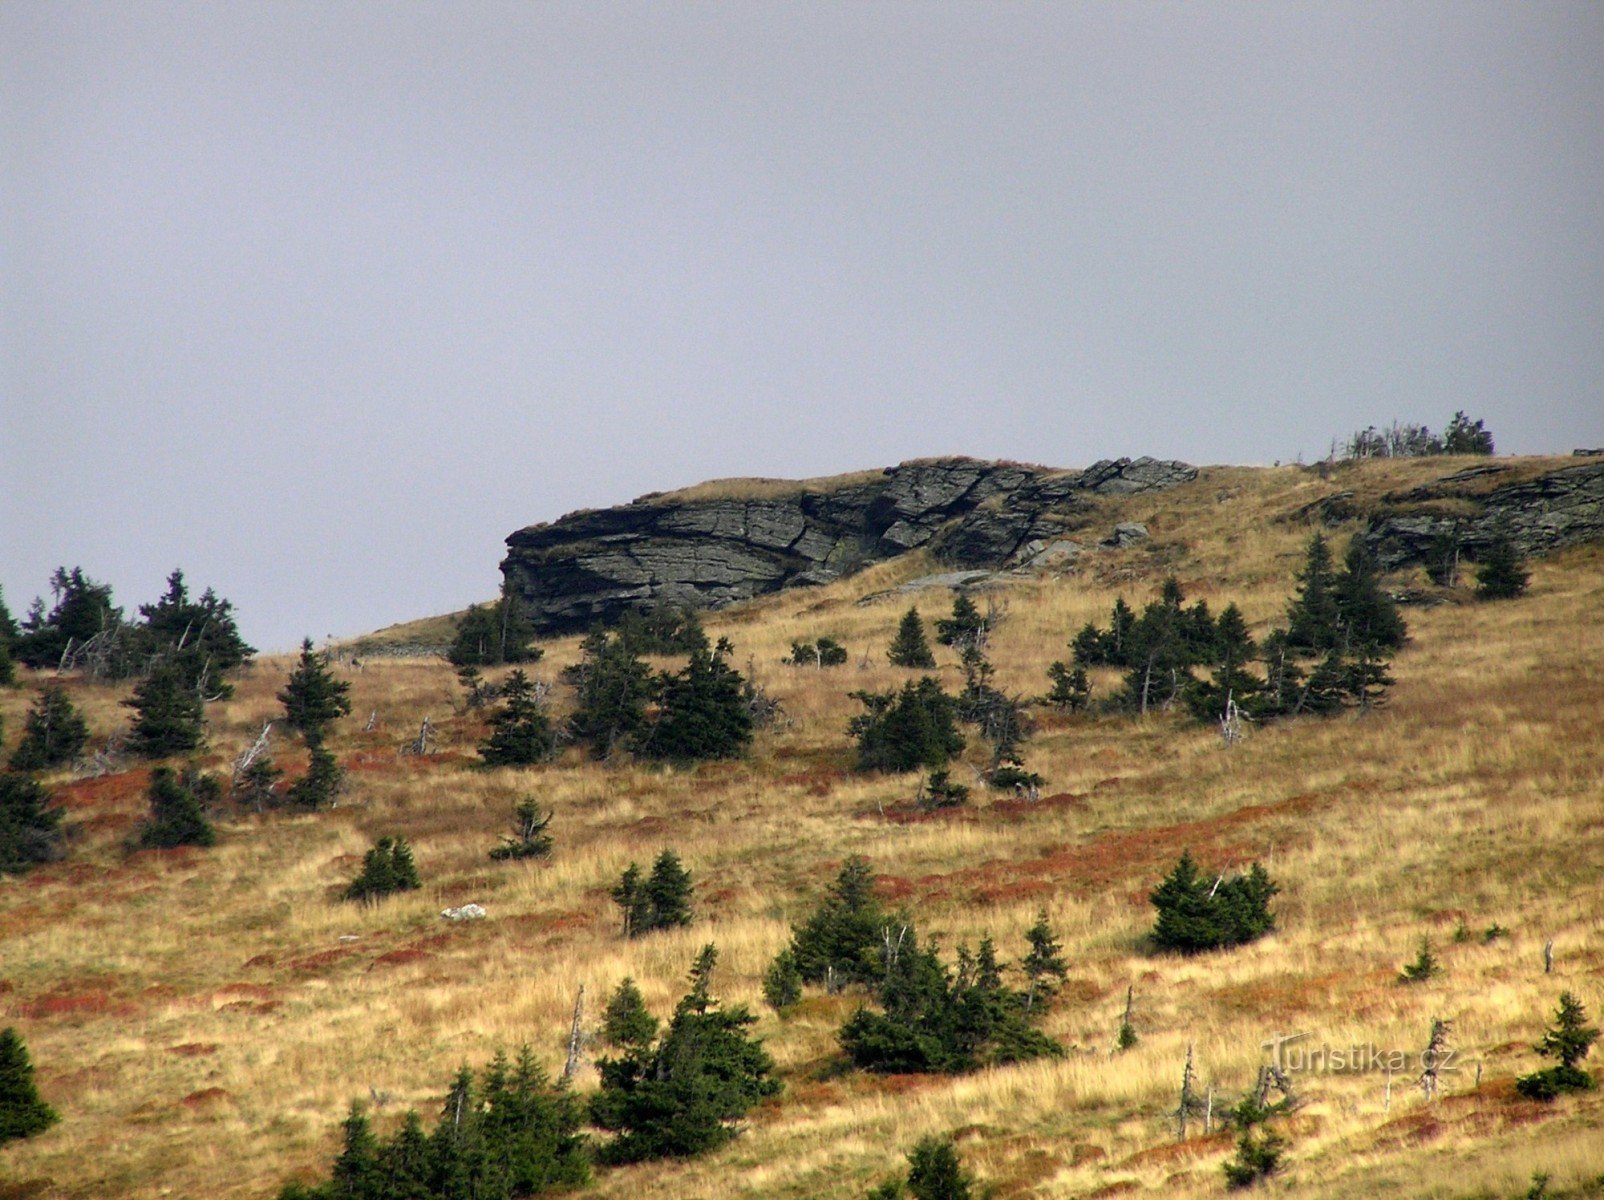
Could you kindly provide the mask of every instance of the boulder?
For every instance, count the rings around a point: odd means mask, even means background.
[[[1116,524],[1111,535],[1103,541],[1102,545],[1113,548],[1124,548],[1147,539],[1149,535],[1146,525],[1139,522],[1125,522]]]

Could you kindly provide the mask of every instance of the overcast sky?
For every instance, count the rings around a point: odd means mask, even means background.
[[[247,637],[264,650],[457,608],[496,593],[503,537],[520,526],[710,477],[819,475],[947,452],[1076,466],[1123,453],[1242,464],[1322,456],[1332,437],[1399,418],[1440,428],[1457,408],[1486,419],[1501,453],[1551,452],[1604,443],[1604,11],[1600,3],[582,3],[4,2],[0,22],[0,583],[18,616],[60,563],[111,583],[127,609],[156,597],[173,565],[236,602]]]

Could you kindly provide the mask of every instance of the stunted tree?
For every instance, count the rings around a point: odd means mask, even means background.
[[[624,1163],[694,1155],[728,1142],[737,1134],[736,1122],[758,1102],[780,1091],[781,1084],[772,1078],[774,1061],[746,1031],[756,1020],[743,1006],[722,1007],[710,992],[710,980],[718,956],[711,944],[703,949],[692,969],[689,992],[680,1000],[661,1039],[628,1043],[619,1055],[598,1060],[601,1086],[590,1102],[591,1122],[618,1135],[600,1149],[602,1162]]]
[[[410,845],[405,838],[385,836],[379,838],[365,854],[361,871],[345,890],[344,897],[349,900],[371,902],[396,892],[420,889],[421,884]]]
[[[1378,567],[1363,537],[1354,536],[1346,552],[1343,571],[1334,579],[1333,592],[1338,610],[1339,642],[1354,650],[1366,646],[1388,650],[1400,649],[1406,639],[1406,626],[1394,602],[1381,586]]]
[[[695,650],[683,671],[659,676],[656,689],[660,707],[658,719],[638,737],[638,751],[650,758],[679,762],[735,758],[744,753],[753,736],[753,722],[740,673],[728,665],[729,642],[721,640],[715,651]]]
[[[1525,593],[1531,573],[1526,569],[1524,558],[1508,535],[1500,535],[1481,554],[1478,562],[1476,596],[1482,600],[1513,599]]]
[[[1055,936],[1048,921],[1047,912],[1044,907],[1038,913],[1036,921],[1025,934],[1030,950],[1020,964],[1029,982],[1024,1004],[1028,1010],[1033,1007],[1038,996],[1049,997],[1067,980],[1067,965],[1062,956],[1062,948]]]
[[[13,770],[36,771],[71,763],[88,741],[87,725],[61,686],[51,683],[40,693],[26,717],[23,738],[11,756],[10,765]]]
[[[581,645],[582,661],[563,675],[577,686],[577,706],[568,725],[574,737],[590,743],[593,756],[604,760],[644,728],[646,721],[646,706],[656,692],[652,674],[623,637],[596,630]]]
[[[1157,913],[1152,939],[1159,948],[1189,953],[1232,947],[1257,939],[1274,928],[1275,920],[1267,905],[1279,889],[1257,862],[1248,872],[1228,878],[1223,874],[1213,879],[1201,872],[1189,852],[1185,852],[1172,871],[1154,890],[1149,898]]]
[[[1494,438],[1481,419],[1471,421],[1463,410],[1455,411],[1444,433],[1442,453],[1452,455],[1492,455],[1494,451]]]
[[[490,851],[490,858],[500,861],[550,857],[554,840],[546,831],[553,817],[551,812],[542,813],[537,801],[531,796],[519,802],[514,811],[514,835],[503,836],[501,844]]]
[[[1600,1036],[1598,1028],[1587,1025],[1586,1009],[1573,994],[1567,991],[1561,995],[1554,1021],[1534,1048],[1539,1055],[1556,1060],[1558,1065],[1517,1079],[1517,1091],[1531,1099],[1550,1100],[1565,1092],[1591,1090],[1595,1084],[1591,1074],[1579,1066]]]
[[[637,937],[656,930],[690,925],[692,918],[690,903],[693,887],[691,876],[673,851],[665,848],[658,857],[650,874],[644,877],[637,863],[631,862],[610,894],[622,911],[624,934],[629,937]]]
[[[959,592],[955,598],[951,618],[941,618],[936,621],[937,641],[941,644],[954,647],[960,651],[967,647],[983,648],[988,630],[988,622],[970,597],[965,593]]]
[[[1305,564],[1298,576],[1299,588],[1288,608],[1287,645],[1293,649],[1307,653],[1324,651],[1338,645],[1340,612],[1335,589],[1336,579],[1329,545],[1323,535],[1316,533],[1307,545]]]
[[[660,1024],[648,1011],[643,996],[632,978],[626,976],[610,998],[603,1014],[602,1037],[607,1044],[616,1048],[642,1049],[650,1046],[657,1034]]]
[[[50,585],[56,602],[47,614],[41,600],[31,608],[12,649],[17,660],[37,670],[57,666],[70,645],[80,645],[120,626],[123,612],[112,603],[112,588],[89,578],[78,566],[69,571],[62,566],[52,576]]]
[[[55,1110],[40,1097],[34,1078],[34,1068],[23,1040],[13,1027],[6,1027],[0,1034],[0,1144],[40,1133],[57,1123],[59,1117]]]
[[[964,748],[964,736],[957,730],[958,704],[933,677],[925,676],[915,682],[906,683],[898,692],[852,692],[867,710],[849,721],[848,732],[857,739],[857,770],[908,772],[922,768],[940,769]]]
[[[233,691],[221,677],[253,656],[255,650],[245,643],[238,630],[231,603],[208,589],[196,600],[191,600],[182,570],[176,569],[168,576],[166,593],[155,603],[139,607],[143,623],[139,639],[152,660],[171,662],[187,685],[208,699],[227,698]]]
[[[875,876],[868,860],[855,854],[846,860],[817,910],[806,921],[794,926],[789,950],[803,981],[837,986],[870,982],[882,972],[881,950],[884,931],[891,920],[874,893]]]
[[[491,736],[479,746],[481,757],[487,766],[524,766],[539,763],[551,755],[555,747],[555,738],[535,686],[521,669],[514,669],[500,687],[501,705],[490,718]]]
[[[50,807],[50,794],[32,775],[16,772],[0,772],[0,872],[20,872],[40,863],[54,861],[62,856],[61,810]]]
[[[15,671],[12,647],[19,634],[19,629],[0,592],[0,686],[11,686],[15,681]]]
[[[335,678],[329,668],[327,655],[315,651],[311,639],[305,638],[299,660],[283,690],[276,697],[284,707],[286,723],[310,741],[320,741],[328,725],[352,711],[349,698],[350,684]]]
[[[471,605],[459,621],[455,636],[447,657],[456,666],[492,666],[509,663],[538,661],[543,655],[542,649],[530,645],[531,630],[515,592],[504,590],[502,596],[489,605]]]
[[[131,699],[122,703],[136,712],[128,744],[132,752],[145,758],[161,758],[188,753],[200,747],[204,739],[204,708],[202,698],[186,681],[174,665],[169,663],[159,666],[137,684]]]
[[[334,756],[318,738],[309,739],[310,756],[307,772],[292,784],[286,792],[286,798],[293,805],[311,811],[318,810],[333,804],[344,782],[345,774]],[[268,769],[277,772],[269,762]]]
[[[921,669],[934,669],[936,664],[925,633],[923,623],[916,607],[911,607],[901,620],[896,634],[887,652],[888,659],[893,666]]]
[[[167,766],[159,766],[154,770],[147,793],[151,813],[139,836],[139,845],[145,848],[168,849],[184,845],[211,846],[216,842],[216,833],[194,788]]]

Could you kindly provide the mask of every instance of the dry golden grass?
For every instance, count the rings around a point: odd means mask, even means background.
[[[352,786],[337,810],[312,816],[234,814],[214,850],[128,854],[124,845],[143,810],[144,771],[56,785],[76,833],[68,860],[0,884],[0,1022],[19,1027],[62,1124],[4,1152],[2,1194],[73,1197],[270,1196],[286,1178],[325,1172],[348,1101],[378,1096],[381,1123],[435,1104],[454,1067],[525,1042],[557,1069],[576,988],[583,983],[592,1011],[626,973],[665,1014],[702,942],[720,945],[719,993],[754,1006],[788,1087],[731,1146],[702,1160],[600,1173],[596,1196],[853,1198],[894,1171],[918,1136],[957,1131],[965,1160],[999,1196],[1218,1195],[1229,1143],[1218,1135],[1177,1146],[1168,1119],[1189,1043],[1205,1080],[1227,1095],[1250,1084],[1268,1036],[1307,1031],[1312,1044],[1420,1051],[1433,1016],[1452,1018],[1463,1068],[1430,1105],[1410,1081],[1373,1073],[1300,1075],[1307,1105],[1291,1119],[1287,1187],[1314,1196],[1518,1194],[1538,1169],[1565,1185],[1600,1170],[1604,1101],[1597,1093],[1542,1107],[1520,1102],[1510,1088],[1563,987],[1604,1013],[1604,549],[1590,547],[1536,564],[1530,594],[1517,602],[1408,610],[1413,642],[1395,661],[1393,702],[1378,713],[1257,729],[1236,748],[1181,718],[1043,718],[1028,755],[1051,793],[1034,807],[1000,797],[936,819],[900,816],[915,780],[850,774],[847,692],[911,677],[884,664],[883,648],[910,601],[935,617],[951,593],[893,590],[934,565],[910,556],[821,590],[788,592],[708,619],[785,707],[791,723],[760,735],[749,760],[676,771],[590,763],[576,750],[540,769],[480,771],[473,764],[482,729],[443,661],[373,660],[351,678],[355,710],[333,739]],[[1048,908],[1073,970],[1046,1028],[1072,1049],[1066,1059],[952,1079],[882,1079],[838,1070],[834,1033],[857,999],[813,996],[781,1020],[758,1006],[761,971],[849,853],[867,854],[891,897],[948,945],[990,932],[1013,957],[1038,906]],[[992,645],[1002,687],[1035,694],[1070,636],[1122,592],[1140,606],[1169,569],[1216,609],[1235,598],[1260,632],[1279,616],[1309,529],[1273,519],[1336,490],[1409,488],[1445,469],[1417,462],[1370,464],[1329,482],[1301,469],[1212,468],[1187,489],[1104,504],[1097,521],[1146,520],[1154,538],[1146,548],[1085,556],[1071,573],[998,587],[1007,616]],[[1282,886],[1280,932],[1231,953],[1179,960],[1146,951],[1147,892],[1185,847],[1211,863],[1264,861]],[[629,860],[646,861],[665,845],[676,847],[698,880],[698,925],[632,942],[621,940],[606,891]],[[211,765],[223,768],[273,714],[290,659],[260,661],[210,718]],[[367,909],[335,899],[372,837],[388,831],[413,839],[425,889]],[[526,793],[555,809],[556,856],[545,865],[493,864],[485,855]],[[832,672],[781,666],[792,638],[839,637],[854,657]],[[122,693],[68,680],[98,737],[126,722]],[[1418,988],[1394,983],[1422,934],[1431,938],[1447,973]],[[1138,1047],[1117,1057],[1111,1048],[1127,984],[1136,985]],[[397,753],[427,715],[439,730],[437,753],[422,759]],[[36,683],[0,696],[10,747]],[[472,899],[489,908],[486,922],[452,927],[437,912]],[[535,674],[551,678],[578,653],[570,638],[551,643]],[[305,751],[280,738],[278,762],[298,772]],[[1478,933],[1496,921],[1510,936],[1485,945]],[[1555,942],[1555,974],[1541,973],[1546,940]]]

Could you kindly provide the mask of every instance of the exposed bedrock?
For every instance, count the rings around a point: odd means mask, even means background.
[[[667,605],[718,607],[785,587],[823,583],[865,566],[926,545],[953,566],[994,567],[1030,557],[1093,519],[1092,495],[1125,495],[1168,488],[1193,480],[1198,471],[1185,463],[1144,458],[1101,461],[1081,472],[948,457],[901,464],[872,479],[825,480],[759,498],[676,499],[652,496],[612,508],[577,512],[509,535],[502,573],[541,633],[564,632],[615,619],[628,609]]]
[[[1557,469],[1541,476],[1500,485],[1495,480],[1510,468],[1496,464],[1474,467],[1386,499],[1391,509],[1372,516],[1365,536],[1384,568],[1392,569],[1425,561],[1436,538],[1450,535],[1473,559],[1498,536],[1508,536],[1523,554],[1539,555],[1578,543],[1604,539],[1604,462]]]

